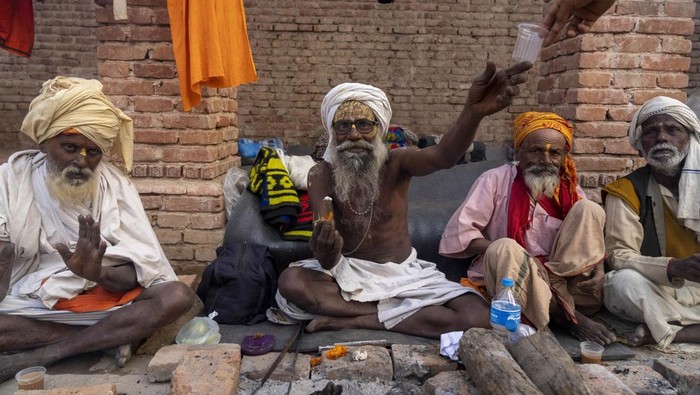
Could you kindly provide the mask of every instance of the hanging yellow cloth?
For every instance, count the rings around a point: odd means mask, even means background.
[[[243,0],[167,0],[174,54],[178,73],[181,96],[184,110],[188,111],[201,102],[201,85],[217,88],[231,87],[258,80],[253,60],[247,33]]]

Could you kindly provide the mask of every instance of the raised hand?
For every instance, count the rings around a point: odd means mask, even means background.
[[[564,27],[567,37],[574,37],[579,34],[588,32],[595,22],[614,4],[615,0],[554,0],[548,8],[541,24],[550,31],[543,44],[547,45],[552,44]]]
[[[476,77],[469,91],[467,102],[467,106],[472,112],[482,117],[492,114],[501,110],[511,104],[513,97],[519,93],[519,89],[518,85],[524,83],[527,79],[526,73],[533,65],[528,62],[520,62],[506,69],[496,70],[494,62],[488,61],[484,72]]]
[[[334,220],[317,220],[314,225],[314,229],[310,241],[310,247],[314,255],[324,269],[329,270],[337,264],[340,258],[343,244],[343,240],[339,233],[335,228]]]
[[[65,244],[59,243],[55,247],[63,259],[67,267],[75,274],[81,277],[94,282],[100,282],[103,274],[102,259],[105,253],[107,246],[106,242],[101,240],[100,229],[99,222],[94,221],[92,217],[88,215],[87,217],[81,215],[78,217],[79,225],[79,237],[75,249],[72,253]]]

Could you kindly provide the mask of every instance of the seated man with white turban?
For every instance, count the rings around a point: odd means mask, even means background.
[[[514,280],[513,292],[520,303],[525,320],[539,329],[548,325],[551,319],[563,326],[579,338],[607,345],[615,340],[614,334],[587,316],[601,309],[604,272],[603,263],[605,256],[603,231],[605,216],[603,209],[596,203],[588,200],[578,185],[575,165],[570,155],[573,139],[573,129],[570,123],[555,113],[526,112],[516,117],[514,124],[514,144],[516,164],[507,164],[485,172],[474,183],[464,202],[453,215],[446,227],[440,243],[440,254],[460,258],[476,256],[463,283],[484,287],[491,298],[500,291],[501,280],[506,277]]]
[[[629,341],[633,345],[656,343],[663,348],[673,342],[700,342],[700,126],[697,116],[689,107],[675,99],[659,96],[644,103],[633,116],[629,129],[629,142],[646,159],[647,165],[605,186],[603,194],[607,216],[605,240],[609,264],[613,270],[606,275],[605,292],[605,306],[612,312],[640,324]]]
[[[32,101],[21,130],[38,144],[41,149],[16,152],[0,168],[0,351],[10,353],[0,354],[0,383],[27,366],[47,365],[68,356],[127,345],[145,337],[156,329],[173,321],[192,306],[194,294],[188,286],[178,281],[151,227],[135,187],[120,170],[101,158],[112,148],[128,170],[132,164],[133,122],[105,96],[99,81],[62,77],[57,77],[44,83],[40,95]]]
[[[489,325],[489,306],[479,294],[445,278],[433,263],[419,260],[411,243],[407,222],[407,192],[411,178],[454,166],[471,143],[481,120],[486,116],[501,110],[510,104],[531,65],[524,62],[498,72],[490,61],[485,72],[476,78],[469,92],[466,104],[455,124],[438,144],[427,148],[405,147],[387,152],[383,139],[389,128],[392,112],[387,96],[379,89],[370,85],[347,83],[336,86],[325,97],[321,106],[322,123],[329,135],[329,142],[322,162],[311,169],[309,176],[309,193],[316,221],[310,243],[315,258],[294,263],[281,274],[277,302],[283,312],[296,320],[312,320],[306,327],[307,331],[349,328],[384,329],[438,339],[442,333]],[[327,195],[332,198],[333,216],[320,217],[322,202]]]

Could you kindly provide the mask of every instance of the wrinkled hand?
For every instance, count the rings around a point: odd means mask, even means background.
[[[577,285],[580,291],[593,295],[597,295],[603,287],[604,283],[604,278],[605,274],[604,269],[604,265],[605,264],[601,263],[594,267],[590,279],[581,282]]]
[[[339,233],[335,228],[335,223],[331,220],[319,220],[315,222],[313,232],[310,241],[310,247],[314,255],[324,269],[329,270],[337,264],[340,258],[343,244],[343,240]]]
[[[684,259],[672,259],[670,263],[670,268],[668,269],[668,273],[671,278],[676,277],[680,277],[686,280],[700,283],[700,254],[695,254]]]
[[[550,5],[543,18],[542,25],[550,31],[543,44],[546,45],[552,44],[563,28],[566,32],[567,37],[574,37],[579,34],[588,32],[593,25],[615,2],[615,0],[554,0]],[[549,2],[552,0],[544,0]]]
[[[15,246],[13,243],[5,242],[0,242],[0,279],[4,278],[3,277],[8,271],[11,272],[13,264],[14,258],[14,254]]]
[[[482,117],[492,114],[501,110],[511,104],[513,97],[519,93],[519,89],[518,85],[526,81],[527,77],[526,73],[533,65],[528,62],[520,62],[506,69],[498,70],[493,62],[487,61],[486,68],[483,73],[476,77],[469,91],[467,102],[467,107],[474,113]]]
[[[91,216],[85,217],[81,215],[78,217],[79,225],[79,237],[76,246],[75,251],[71,252],[65,244],[59,243],[55,247],[63,259],[67,267],[75,274],[81,277],[94,282],[99,282],[102,276],[102,259],[105,253],[107,246],[106,242],[102,241],[101,239],[99,222],[95,222]]]

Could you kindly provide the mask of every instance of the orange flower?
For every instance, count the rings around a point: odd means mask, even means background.
[[[319,365],[322,361],[322,357],[312,357],[310,361],[310,365],[312,368]]]
[[[347,355],[348,351],[347,347],[342,345],[336,345],[330,350],[326,352],[326,358],[334,360],[340,358],[346,355]]]

